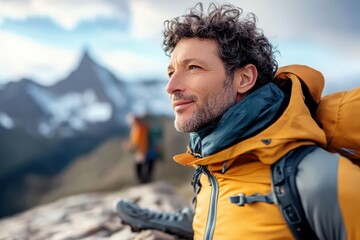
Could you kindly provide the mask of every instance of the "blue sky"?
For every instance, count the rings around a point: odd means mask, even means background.
[[[186,8],[193,6],[198,1],[190,0],[174,1],[164,0],[0,0],[0,84],[10,81],[17,81],[24,77],[31,78],[45,85],[50,85],[64,78],[75,68],[84,49],[89,49],[90,53],[99,63],[108,68],[120,78],[129,81],[150,78],[166,79],[167,58],[161,48],[162,39],[161,34],[164,20],[183,14]],[[327,91],[341,90],[360,85],[360,19],[357,15],[360,11],[360,0],[305,0],[301,1],[289,0],[246,0],[232,1],[216,1],[220,3],[227,2],[243,8],[245,12],[254,12],[258,18],[258,24],[281,53],[277,55],[278,65],[305,64],[320,70],[327,79]],[[209,0],[203,1],[206,6]]]

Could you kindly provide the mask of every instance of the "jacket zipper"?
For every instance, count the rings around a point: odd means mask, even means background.
[[[216,217],[217,205],[217,201],[219,190],[218,184],[215,177],[207,170],[209,169],[204,168],[203,171],[208,178],[210,183],[211,188],[211,192],[210,203],[207,221],[204,238],[205,240],[209,240],[213,238],[215,227]]]

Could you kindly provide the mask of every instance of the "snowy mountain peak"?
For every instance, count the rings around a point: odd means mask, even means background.
[[[91,66],[98,65],[93,59],[90,54],[88,50],[86,48],[83,53],[80,61],[79,62],[78,70],[79,69],[83,67],[87,68],[87,67]]]
[[[77,67],[64,79],[51,86],[42,86],[29,79],[25,79],[7,85],[0,90],[0,101],[1,125],[6,128],[18,127],[23,128],[32,134],[39,134],[43,136],[62,136],[60,129],[66,129],[66,133],[73,133],[95,131],[102,132],[104,128],[108,129],[126,127],[126,114],[130,112],[142,112],[154,115],[171,115],[171,108],[165,88],[166,82],[157,80],[138,82],[128,82],[119,80],[113,73],[96,62],[89,53],[89,51],[85,49]]]

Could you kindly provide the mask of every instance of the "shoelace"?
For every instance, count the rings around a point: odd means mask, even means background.
[[[181,210],[174,212],[158,212],[152,211],[148,209],[140,209],[137,213],[147,217],[160,220],[173,221],[181,221],[186,213],[182,212]]]

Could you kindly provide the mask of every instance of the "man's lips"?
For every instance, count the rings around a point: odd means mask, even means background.
[[[183,108],[184,108],[195,101],[192,100],[177,100],[173,102],[173,108],[177,110],[179,110]]]

